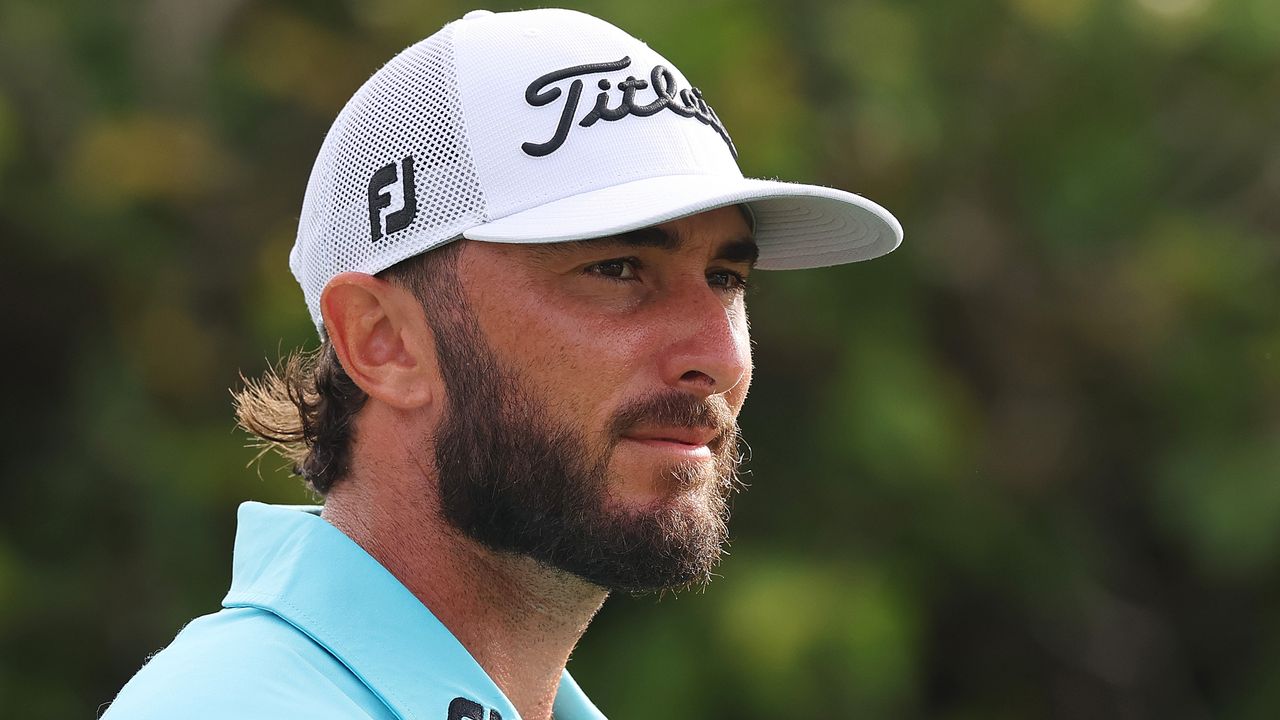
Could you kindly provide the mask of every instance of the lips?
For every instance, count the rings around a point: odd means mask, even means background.
[[[666,444],[691,448],[710,447],[721,435],[716,429],[707,427],[653,427],[634,430],[626,433],[622,438],[647,444],[660,445]]]
[[[683,428],[667,427],[638,430],[627,433],[625,437],[636,440],[655,440],[694,445],[708,445],[720,434],[713,428]]]

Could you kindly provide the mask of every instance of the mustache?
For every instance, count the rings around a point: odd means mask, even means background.
[[[685,428],[713,428],[717,434],[715,446],[720,448],[728,440],[737,436],[738,430],[735,417],[726,400],[721,395],[714,395],[704,398],[673,390],[647,396],[628,403],[618,410],[611,423],[610,434],[615,441],[635,428],[652,425]]]

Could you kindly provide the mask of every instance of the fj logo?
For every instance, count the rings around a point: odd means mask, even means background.
[[[376,242],[384,237],[409,226],[415,217],[417,209],[414,175],[413,155],[406,155],[399,164],[393,162],[384,166],[374,173],[370,180],[368,190],[371,241]]]
[[[489,709],[486,718],[486,709],[478,703],[467,698],[457,697],[451,701],[448,710],[447,720],[502,720],[500,713],[495,709]]]

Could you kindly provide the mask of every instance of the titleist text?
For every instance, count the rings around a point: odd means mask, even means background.
[[[717,131],[737,159],[736,148],[716,113],[704,100],[701,91],[694,87],[676,90],[674,73],[661,64],[653,66],[647,81],[630,76],[615,86],[622,93],[617,105],[610,106],[612,82],[602,78],[597,84],[600,90],[593,107],[576,123],[581,127],[590,127],[599,121],[616,121],[631,115],[643,118],[668,110],[682,117],[696,119]],[[560,87],[549,87],[562,80],[575,78],[569,87],[554,134],[549,140],[540,143],[526,142],[521,145],[524,152],[533,157],[546,156],[561,147],[568,136],[581,99],[584,83],[581,76],[623,70],[632,64],[628,55],[617,61],[580,65],[550,72],[534,80],[525,90],[525,98],[530,106],[542,107],[560,98],[563,93]],[[637,91],[652,89],[655,98],[645,104],[637,104]]]

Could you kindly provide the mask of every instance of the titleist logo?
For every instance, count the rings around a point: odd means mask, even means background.
[[[630,76],[615,86],[622,93],[617,105],[610,106],[612,82],[603,78],[596,84],[600,89],[594,105],[577,124],[582,127],[590,127],[600,120],[617,121],[629,115],[643,118],[668,110],[682,117],[696,119],[716,130],[725,142],[736,160],[736,148],[719,118],[696,87],[676,90],[674,74],[663,65],[654,65],[648,81]],[[574,66],[548,73],[534,80],[525,90],[525,99],[531,106],[540,107],[550,104],[563,95],[560,87],[547,87],[564,79],[575,78],[569,87],[554,134],[549,140],[540,143],[524,142],[521,147],[529,156],[540,157],[548,155],[562,146],[568,135],[579,105],[584,84],[580,76],[617,71],[629,67],[632,62],[628,55],[617,61]],[[637,104],[637,91],[652,89],[655,98],[645,104]]]

